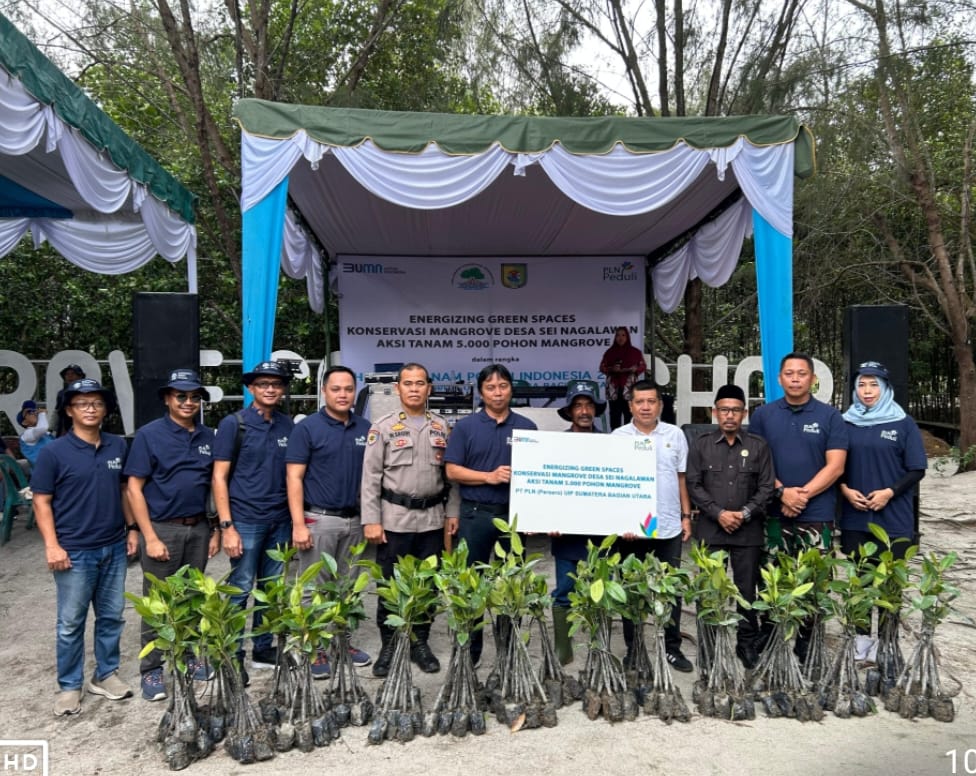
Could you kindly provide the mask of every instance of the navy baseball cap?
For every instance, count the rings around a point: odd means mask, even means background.
[[[890,382],[889,372],[885,366],[879,362],[875,361],[867,361],[862,363],[857,367],[856,376],[862,375],[879,377]]]
[[[574,399],[581,396],[592,400],[595,406],[594,415],[598,417],[603,414],[606,408],[606,403],[597,401],[594,391],[591,385],[586,382],[575,382],[570,384],[567,393],[565,406],[557,410],[560,417],[572,423],[572,417],[570,412]]]
[[[111,412],[116,408],[117,404],[116,396],[113,391],[102,386],[98,381],[89,378],[85,378],[71,383],[64,390],[62,396],[63,404],[68,405],[75,396],[83,394],[100,393],[106,403],[107,411]]]
[[[23,402],[21,410],[16,414],[16,420],[18,425],[23,425],[24,414],[29,411],[32,412],[36,412],[37,408],[37,404],[32,400],[27,400]]]
[[[164,398],[168,391],[200,391],[205,401],[210,401],[210,396],[207,390],[203,386],[199,376],[197,372],[191,369],[176,369],[170,373],[168,382],[159,388],[157,393],[160,399]]]
[[[248,386],[259,376],[275,377],[280,379],[287,384],[291,378],[290,372],[283,367],[278,361],[263,361],[256,366],[249,372],[245,373],[242,378],[244,385]]]
[[[65,379],[67,371],[74,371],[78,375],[78,379],[86,378],[86,374],[82,368],[82,367],[76,364],[69,364],[59,372],[60,378]]]

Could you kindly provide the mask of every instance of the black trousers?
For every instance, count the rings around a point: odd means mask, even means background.
[[[443,528],[429,531],[412,533],[385,531],[386,543],[377,545],[376,558],[384,577],[388,579],[392,577],[398,558],[412,556],[421,560],[435,554],[439,557],[444,548],[444,535]],[[376,617],[382,643],[386,644],[392,637],[394,630],[385,624],[385,619],[389,613],[382,601],[378,599]],[[419,643],[426,643],[429,637],[430,623],[414,626],[413,631]]]

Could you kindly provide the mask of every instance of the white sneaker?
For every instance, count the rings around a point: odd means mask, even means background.
[[[855,641],[855,660],[858,662],[875,662],[877,654],[878,644],[877,639],[871,637],[866,635],[857,635]]]

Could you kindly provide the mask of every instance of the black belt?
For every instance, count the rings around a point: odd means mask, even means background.
[[[465,504],[474,506],[475,508],[484,510],[499,514],[507,513],[509,508],[508,502],[499,503],[481,502],[465,499],[463,499]]]
[[[160,522],[166,522],[172,524],[180,524],[186,526],[194,526],[208,518],[202,512],[201,514],[185,517],[169,518]]]
[[[425,510],[446,502],[450,490],[450,486],[445,486],[441,492],[432,496],[424,497],[412,497],[389,490],[385,488],[381,488],[381,498],[386,501],[413,510]]]
[[[304,507],[305,511],[334,517],[351,518],[359,517],[360,511],[358,507],[353,507],[333,508],[316,506],[305,502]]]

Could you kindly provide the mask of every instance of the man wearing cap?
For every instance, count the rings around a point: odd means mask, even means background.
[[[289,438],[286,454],[286,479],[293,545],[298,551],[299,570],[303,571],[319,560],[323,552],[335,558],[338,574],[348,574],[350,549],[363,540],[359,498],[364,455],[370,423],[353,412],[356,396],[356,374],[346,366],[332,366],[325,371],[322,386],[324,407],[296,425]],[[314,679],[325,679],[331,674],[325,650],[320,650],[311,668]],[[371,657],[359,648],[350,648],[352,663],[358,667],[370,665]]]
[[[56,427],[54,431],[56,436],[62,436],[70,430],[70,419],[65,409],[64,402],[64,393],[68,386],[76,381],[84,379],[86,375],[82,367],[76,364],[70,364],[59,372],[64,387],[59,391],[56,398],[55,411]]]
[[[691,504],[686,485],[687,443],[684,433],[677,427],[659,420],[664,406],[659,386],[649,380],[641,380],[633,384],[630,403],[632,421],[614,430],[612,434],[649,438],[656,449],[656,493],[658,514],[648,527],[646,536],[624,534],[614,547],[623,555],[632,553],[642,558],[651,554],[674,567],[681,566],[682,541],[687,541],[691,535]],[[676,602],[671,611],[671,622],[665,627],[665,643],[668,663],[677,670],[690,673],[694,667],[682,652],[680,627],[681,603]],[[633,622],[623,619],[623,632],[628,651],[625,660],[626,665],[631,662],[630,650],[633,640]]]
[[[399,369],[395,386],[402,407],[377,419],[370,428],[364,457],[361,490],[361,518],[365,539],[376,546],[376,559],[385,578],[392,578],[398,557],[411,556],[422,559],[443,552],[445,526],[449,534],[456,534],[460,497],[445,479],[443,461],[449,430],[443,417],[426,409],[432,386],[427,369],[418,363],[406,363]],[[425,673],[436,673],[441,667],[428,642],[431,622],[414,626],[415,641],[411,647],[411,658]],[[387,611],[381,600],[377,602],[377,621],[381,637],[382,649],[373,667],[374,676],[388,675],[394,652],[393,630],[385,623]]]
[[[211,482],[214,432],[200,422],[201,403],[210,397],[193,369],[178,369],[171,372],[167,382],[157,390],[166,408],[164,416],[141,427],[135,435],[125,469],[129,502],[142,536],[142,571],[163,579],[186,565],[202,571],[221,546],[216,526],[212,529],[206,514]],[[155,649],[141,659],[140,666],[143,699],[153,701],[166,698],[161,653]],[[194,678],[207,679],[213,675],[210,668],[189,660]],[[143,647],[155,638],[155,633],[144,621],[141,634]],[[149,595],[151,584],[144,576],[143,595]]]
[[[700,510],[695,529],[696,537],[704,542],[710,551],[722,550],[728,553],[734,582],[742,598],[750,604],[755,600],[760,580],[760,567],[764,536],[764,515],[775,485],[775,476],[768,446],[762,438],[742,430],[746,409],[745,395],[740,387],[731,384],[720,387],[716,393],[713,414],[719,430],[698,435],[690,445],[686,477],[691,502]],[[747,669],[753,669],[759,660],[756,644],[758,624],[755,612],[740,606],[736,653]]]
[[[63,394],[65,412],[73,422],[72,430],[40,451],[32,476],[34,514],[44,545],[48,569],[53,571],[57,594],[57,677],[60,690],[54,705],[55,716],[79,713],[84,677],[84,641],[89,605],[95,613],[94,642],[95,669],[87,690],[115,701],[132,696],[132,692],[117,676],[120,663],[120,642],[124,621],[124,598],[127,555],[134,555],[139,546],[122,488],[123,465],[127,446],[122,438],[101,431],[101,423],[116,404],[114,393],[93,380],[83,379],[70,384]]]
[[[789,353],[780,362],[779,383],[785,392],[782,398],[756,408],[752,413],[749,430],[765,439],[770,449],[776,476],[773,501],[770,506],[766,527],[767,551],[772,555],[784,550],[792,556],[814,547],[825,553],[831,550],[836,506],[836,483],[844,471],[849,443],[848,431],[838,410],[812,397],[812,387],[816,378],[812,357],[802,353]],[[810,636],[809,626],[799,628],[795,649],[801,660],[805,658]]]
[[[24,429],[20,436],[20,446],[21,454],[29,463],[33,467],[42,448],[50,442],[54,441],[54,437],[49,433],[49,426],[46,412],[38,409],[38,405],[32,400],[23,401],[21,410],[17,413],[16,422]]]
[[[290,378],[290,373],[275,361],[264,361],[243,375],[243,381],[253,400],[250,406],[224,418],[218,426],[215,443],[212,486],[223,548],[230,560],[232,570],[227,583],[242,590],[230,600],[243,608],[255,583],[264,586],[282,574],[283,564],[269,557],[267,552],[287,545],[292,537],[285,478],[285,457],[289,436],[294,425],[292,418],[277,410]],[[262,634],[253,640],[252,661],[256,667],[274,667],[277,657],[271,634]],[[242,676],[247,684],[242,643],[238,656]],[[256,609],[253,618],[254,629],[262,623],[261,610]]]
[[[573,661],[573,653],[568,616],[570,604],[568,595],[574,589],[574,580],[569,576],[576,573],[579,561],[587,558],[587,543],[591,540],[598,545],[603,536],[571,535],[562,535],[557,532],[551,532],[551,551],[554,558],[556,584],[553,593],[552,609],[555,647],[558,658],[563,666]],[[600,433],[595,424],[596,418],[602,416],[607,406],[605,402],[598,402],[592,386],[586,382],[573,382],[568,388],[565,406],[556,410],[560,417],[572,424],[565,431],[571,433]]]

